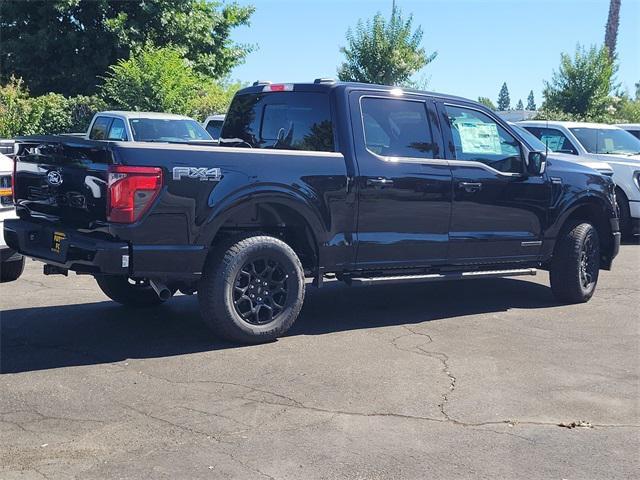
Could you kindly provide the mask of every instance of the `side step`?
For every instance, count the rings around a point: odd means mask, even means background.
[[[379,277],[355,277],[350,279],[350,284],[365,286],[382,284],[411,283],[457,280],[487,278],[497,278],[518,276],[537,275],[537,268],[526,268],[524,269],[494,270],[490,271],[452,272],[434,274],[414,275]]]

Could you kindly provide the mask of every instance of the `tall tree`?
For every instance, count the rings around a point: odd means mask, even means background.
[[[480,96],[482,97],[478,97],[478,102],[482,104],[488,108],[492,110],[496,110],[496,106],[495,105],[491,100],[490,98]]]
[[[500,90],[497,102],[497,107],[499,111],[505,111],[510,109],[510,97],[508,88],[506,82],[504,82]]]
[[[545,110],[558,111],[584,118],[602,116],[605,112],[609,101],[608,96],[618,87],[614,82],[616,67],[609,55],[609,49],[605,46],[599,48],[592,46],[588,50],[578,45],[573,56],[562,52],[559,70],[554,71],[550,82],[545,82],[543,93]]]
[[[373,18],[365,21],[359,20],[354,30],[350,28],[347,32],[346,38],[348,45],[339,49],[345,55],[345,60],[339,68],[338,73],[339,80],[392,85],[397,85],[409,82],[411,76],[434,60],[438,52],[428,54],[421,44],[423,33],[421,26],[413,30],[413,16],[404,17],[401,10],[397,7],[394,0],[391,16],[387,21],[379,11]]]
[[[636,100],[640,100],[640,81],[638,81],[635,85],[635,96]]]
[[[214,77],[224,76],[247,55],[252,47],[233,43],[229,36],[234,27],[247,24],[254,7],[242,7],[234,3],[203,0],[127,0],[1,0],[0,8],[0,81],[5,82],[13,75],[24,79],[33,95],[53,91],[68,95],[93,93],[109,66],[149,45],[157,47],[170,46],[180,48],[184,56],[198,72]]]
[[[610,3],[608,17],[605,29],[605,45],[608,49],[610,57],[614,60],[616,53],[616,48],[619,25],[620,17],[621,0],[610,0]]]
[[[519,99],[516,105],[516,110],[524,110],[524,105],[521,99]]]
[[[534,96],[533,90],[531,90],[528,96],[527,101],[527,110],[533,111],[537,110],[535,101]]]

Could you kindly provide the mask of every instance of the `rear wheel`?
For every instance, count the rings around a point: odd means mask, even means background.
[[[96,281],[104,294],[114,301],[123,305],[135,307],[147,307],[163,304],[164,300],[160,299],[147,280],[135,280],[124,276],[104,275],[95,277]]]
[[[550,279],[552,291],[558,300],[568,303],[580,303],[588,301],[592,297],[597,284],[600,266],[600,249],[598,233],[591,223],[578,222],[570,225],[558,240],[551,265],[550,272]]]
[[[4,283],[14,281],[18,279],[21,275],[24,269],[25,263],[25,258],[23,257],[18,260],[14,260],[1,263],[0,268],[0,282]]]
[[[262,235],[233,239],[219,245],[216,250],[207,260],[198,289],[198,297],[202,318],[215,334],[228,340],[246,343],[259,343],[273,340],[284,334],[294,323],[301,309],[304,297],[304,272],[298,256],[287,244],[276,238]]]

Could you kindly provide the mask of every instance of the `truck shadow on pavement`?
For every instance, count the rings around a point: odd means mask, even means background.
[[[231,348],[249,348],[220,341],[214,337],[199,319],[196,297],[177,296],[162,306],[144,310],[127,309],[109,301],[91,303],[7,310],[2,312],[0,326],[0,373],[14,373],[64,367],[118,362],[133,358],[154,358]],[[351,288],[338,283],[330,283],[320,290],[308,288],[303,312],[287,336],[316,335],[361,329],[419,323],[517,309],[547,308],[557,305],[548,287],[533,282],[510,279],[489,279],[431,284],[418,284]]]

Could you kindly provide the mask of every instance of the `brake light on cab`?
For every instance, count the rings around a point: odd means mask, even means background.
[[[145,212],[149,209],[160,193],[163,183],[162,169],[157,167],[138,167],[117,165],[109,167],[108,180],[108,190],[107,217],[108,221],[116,223],[133,223],[139,220]]]
[[[268,84],[263,87],[262,91],[265,92],[278,92],[293,91],[294,84]]]

